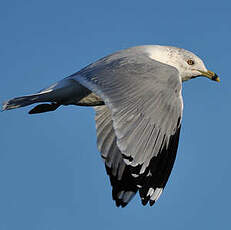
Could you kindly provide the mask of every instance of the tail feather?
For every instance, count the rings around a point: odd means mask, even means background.
[[[7,110],[15,109],[21,107],[27,106],[37,102],[40,102],[41,100],[39,94],[33,94],[35,95],[30,95],[26,96],[18,97],[11,99],[3,103],[2,107],[2,111]]]
[[[36,106],[36,107],[29,112],[31,114],[36,113],[40,113],[49,111],[53,111],[58,108],[61,104],[67,105],[69,104],[73,104],[77,103],[80,99],[84,97],[90,93],[90,91],[84,87],[74,80],[66,78],[54,84],[47,88],[40,91],[39,93],[20,97],[14,98],[7,101],[3,103],[2,107],[2,111],[7,110],[15,109],[21,107],[27,106],[36,103],[47,102],[51,102],[51,104],[44,104]]]

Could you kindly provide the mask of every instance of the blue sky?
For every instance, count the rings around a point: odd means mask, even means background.
[[[230,75],[231,5],[226,1],[153,1],[88,1],[59,1],[11,0],[0,3],[0,64],[1,68],[0,87],[0,102],[10,98],[35,92],[69,75],[101,57],[120,49],[136,45],[151,44],[173,45],[191,50],[201,57],[209,69],[216,72],[221,78],[220,84],[204,79],[196,79],[184,84],[184,111],[183,124],[177,158],[172,174],[164,192],[158,202],[152,207],[143,207],[138,196],[124,209],[116,208],[111,198],[111,187],[105,172],[103,163],[97,150],[94,119],[94,111],[89,108],[71,106],[59,108],[56,112],[31,116],[26,113],[31,108],[26,108],[0,113],[1,130],[0,135],[1,144],[0,159],[0,230],[10,230],[21,229],[25,230],[102,229],[196,229],[230,229],[231,186],[230,177],[231,170],[230,137],[230,119],[231,115],[230,102],[231,97],[230,88],[231,80]]]

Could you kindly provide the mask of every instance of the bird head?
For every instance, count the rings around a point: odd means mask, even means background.
[[[182,80],[182,82],[188,80],[201,76],[206,77],[214,81],[220,82],[220,81],[219,77],[215,73],[211,71],[206,68],[204,63],[198,56],[191,52],[184,49],[175,47],[167,46],[162,46],[156,45],[148,48],[149,57],[155,60],[174,67],[179,71],[179,74]]]

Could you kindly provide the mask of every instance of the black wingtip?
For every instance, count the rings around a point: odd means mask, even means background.
[[[155,200],[150,200],[149,202],[150,206],[153,206],[155,204]]]
[[[148,202],[150,198],[149,196],[145,197],[142,197],[141,202],[142,200],[142,205],[145,205],[143,206],[147,205]]]
[[[115,200],[116,206],[116,207],[121,208],[119,207],[123,208],[126,207],[128,203],[123,202],[122,200],[118,199],[119,200]]]

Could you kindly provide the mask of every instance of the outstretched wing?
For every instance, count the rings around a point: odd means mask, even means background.
[[[70,77],[76,80],[102,98],[110,110],[116,137],[116,143],[126,165],[130,166],[131,170],[131,174],[136,180],[136,184],[139,190],[144,205],[149,200],[152,205],[160,194],[165,185],[173,165],[177,148],[183,106],[181,92],[181,82],[178,71],[173,67],[158,62],[152,59],[144,52],[142,48],[128,49],[104,58],[88,66]]]
[[[122,157],[122,155],[117,145],[115,133],[113,127],[111,116],[111,112],[106,105],[102,106],[98,106],[94,107],[96,112],[95,119],[96,123],[97,135],[97,142],[98,148],[101,153],[101,155],[105,162],[105,167],[108,175],[109,175],[112,187],[112,196],[115,201],[117,206],[122,206],[122,207],[126,206],[136,193],[138,189],[132,176],[129,169],[129,166],[126,165]]]

